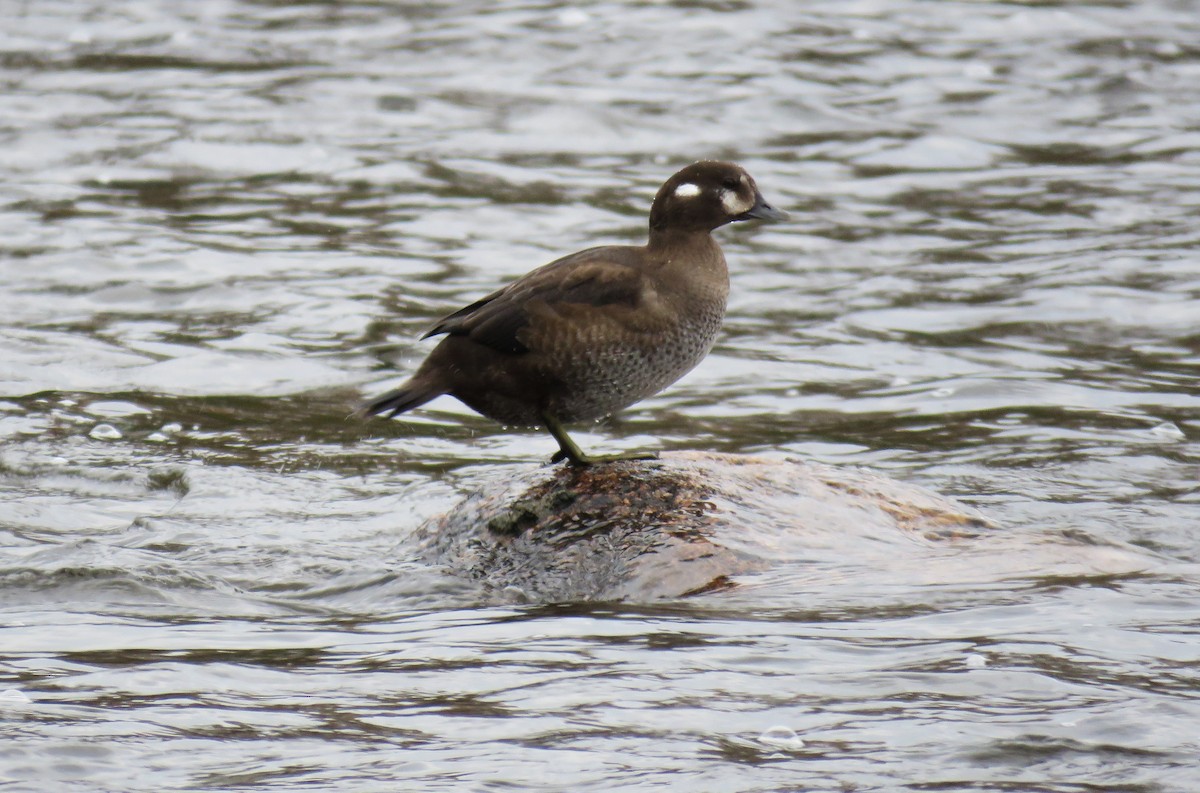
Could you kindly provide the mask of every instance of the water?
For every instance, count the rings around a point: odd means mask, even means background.
[[[46,791],[283,790],[1198,791],[1200,741],[1200,490],[1200,226],[1200,22],[1191,3],[619,2],[577,6],[528,3],[12,2],[0,38],[0,444],[0,789]],[[738,159],[793,222],[719,232],[734,271],[730,318],[714,355],[679,385],[578,438],[587,449],[705,449],[862,465],[955,496],[987,513],[1004,528],[956,550],[895,560],[851,536],[809,564],[787,564],[728,592],[663,604],[506,605],[408,558],[407,533],[472,489],[548,458],[554,442],[534,432],[504,432],[447,400],[402,422],[347,422],[354,401],[396,382],[430,347],[414,340],[432,320],[542,262],[588,245],[639,240],[653,190],[680,165],[703,156]]]

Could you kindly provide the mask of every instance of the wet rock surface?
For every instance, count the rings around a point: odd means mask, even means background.
[[[860,469],[835,467],[793,459],[768,459],[739,455],[679,452],[654,461],[628,461],[578,468],[562,465],[535,469],[473,494],[446,513],[427,522],[417,532],[422,558],[505,596],[538,601],[589,600],[641,600],[687,596],[737,586],[737,576],[768,570],[774,563],[804,555],[807,537],[815,553],[829,547],[829,537],[846,536],[915,544],[952,542],[992,526],[981,514],[927,490]]]

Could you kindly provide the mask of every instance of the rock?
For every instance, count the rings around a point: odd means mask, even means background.
[[[973,535],[992,525],[975,511],[924,489],[861,470],[793,460],[678,451],[654,461],[628,461],[578,468],[562,465],[521,472],[501,485],[472,494],[445,514],[428,521],[415,532],[422,559],[498,592],[513,593],[532,601],[603,600],[649,600],[686,596],[737,586],[736,576],[767,570],[781,559],[832,552],[846,533],[886,543],[942,542]]]

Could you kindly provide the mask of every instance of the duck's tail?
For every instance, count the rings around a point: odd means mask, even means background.
[[[386,412],[388,419],[424,404],[446,392],[445,387],[418,375],[398,387],[364,403],[354,412],[356,417],[365,418]]]

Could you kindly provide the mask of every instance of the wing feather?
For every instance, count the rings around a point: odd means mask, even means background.
[[[443,334],[467,336],[478,343],[502,352],[520,354],[530,350],[523,339],[525,330],[539,321],[539,307],[554,306],[559,319],[571,316],[557,307],[572,304],[597,308],[620,306],[635,308],[640,304],[647,288],[646,277],[631,254],[634,248],[612,246],[583,251],[548,264],[491,294],[442,318],[422,338]]]

